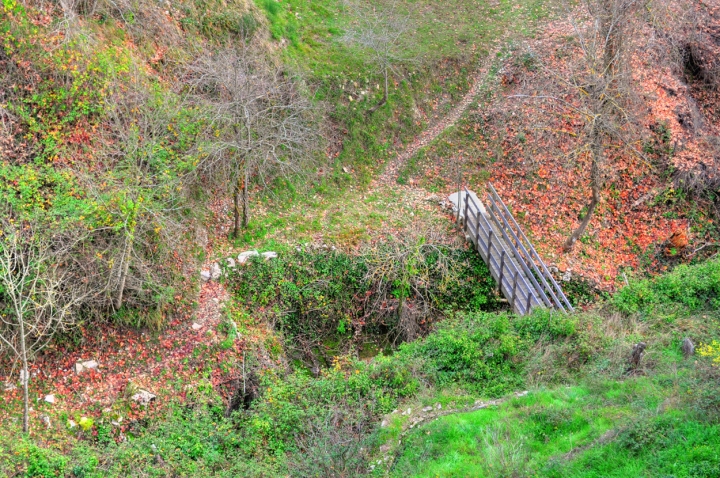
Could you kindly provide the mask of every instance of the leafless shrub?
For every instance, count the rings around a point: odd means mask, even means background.
[[[406,341],[414,340],[429,327],[432,315],[437,314],[437,291],[445,290],[452,281],[457,281],[459,276],[459,264],[449,256],[448,251],[443,245],[441,234],[431,230],[411,233],[400,238],[391,237],[384,243],[365,246],[363,253],[367,258],[368,271],[366,278],[372,289],[365,306],[366,315],[372,315],[375,322],[390,326],[397,338]]]
[[[189,68],[189,81],[198,100],[207,108],[209,126],[205,140],[201,146],[203,158],[198,167],[198,173],[223,190],[231,192],[234,200],[234,235],[239,234],[240,229],[247,226],[250,218],[250,190],[252,180],[260,187],[267,190],[276,178],[289,178],[309,172],[318,160],[317,152],[321,137],[315,115],[316,111],[302,88],[302,83],[272,63],[263,51],[252,45],[244,43],[239,47],[200,56]]]
[[[85,238],[87,233],[81,229],[54,224],[50,226],[31,219],[24,220],[16,218],[10,208],[3,208],[0,217],[0,350],[6,350],[22,363],[20,375],[23,388],[24,411],[23,418],[23,431],[29,432],[29,399],[28,384],[30,377],[28,364],[52,339],[57,333],[69,330],[76,323],[76,313],[89,298],[100,292],[89,286],[93,282],[85,266],[77,259],[76,248]],[[63,229],[54,232],[55,227]]]
[[[700,138],[699,142],[703,151],[707,153],[704,161],[699,163],[693,168],[683,169],[676,171],[673,178],[676,187],[690,192],[696,195],[701,196],[708,192],[714,192],[717,197],[720,197],[720,137],[711,135]]]

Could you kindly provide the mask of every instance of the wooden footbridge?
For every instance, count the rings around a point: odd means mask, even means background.
[[[467,237],[473,244],[487,265],[500,290],[517,314],[523,315],[527,314],[537,307],[547,307],[569,312],[574,310],[560,287],[493,187],[489,182],[485,205],[472,191],[465,188],[449,197],[457,212],[457,219]]]

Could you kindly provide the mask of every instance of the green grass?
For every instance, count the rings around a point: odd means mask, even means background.
[[[349,181],[340,174],[341,166],[353,165],[361,185],[367,185],[374,172],[382,166],[393,151],[412,140],[427,125],[419,111],[429,116],[443,113],[470,88],[470,76],[480,60],[496,47],[502,37],[531,34],[537,21],[549,14],[548,2],[537,0],[507,1],[480,3],[470,0],[460,0],[455,2],[401,1],[397,10],[408,15],[416,24],[405,58],[413,59],[399,65],[393,76],[388,104],[373,113],[368,112],[382,99],[381,74],[372,64],[367,53],[341,41],[344,31],[354,20],[340,0],[289,0],[281,3],[274,0],[255,0],[267,17],[273,39],[288,42],[283,54],[285,62],[305,72],[318,100],[333,107],[332,116],[335,132],[341,136],[342,147],[335,159],[336,171],[332,180],[348,186]],[[380,11],[390,5],[390,0],[379,0],[373,3]]]
[[[536,391],[524,397],[513,399],[499,406],[468,413],[447,416],[418,429],[405,439],[401,455],[391,472],[391,476],[444,477],[455,476],[480,477],[509,476],[583,477],[668,476],[715,476],[720,468],[720,424],[706,421],[686,409],[671,406],[660,408],[672,393],[664,383],[669,377],[661,376],[634,378],[619,382],[603,381],[584,385]]]
[[[276,196],[258,199],[255,203],[251,222],[241,239],[234,244],[239,248],[267,248],[279,243],[293,245],[306,242],[322,242],[344,248],[352,249],[372,238],[398,230],[417,229],[448,229],[452,227],[435,203],[424,201],[422,194],[409,195],[389,187],[381,187],[369,194],[352,188],[342,192],[335,189],[327,190],[326,194],[293,195],[293,200],[289,199],[288,194],[280,193]]]

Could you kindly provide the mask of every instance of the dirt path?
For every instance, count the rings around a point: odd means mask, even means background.
[[[399,174],[405,163],[417,153],[421,149],[428,145],[447,129],[454,125],[461,117],[477,96],[481,89],[485,85],[488,75],[489,68],[492,64],[491,58],[495,58],[495,54],[490,54],[488,59],[474,75],[472,86],[459,103],[444,117],[439,121],[425,130],[411,143],[392,160],[388,163],[383,173],[376,180],[376,184],[383,185],[395,184]]]

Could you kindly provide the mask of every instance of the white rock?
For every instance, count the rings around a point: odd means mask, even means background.
[[[344,173],[349,174],[350,172],[350,170],[346,167],[344,166],[342,169]]]
[[[41,415],[41,417],[40,417],[42,421],[48,429],[51,428],[51,422],[49,416],[45,415]]]
[[[49,394],[44,397],[44,401],[48,403],[54,404],[55,402],[55,398],[54,394]]]
[[[249,258],[255,256],[259,256],[259,255],[258,251],[254,250],[250,250],[252,251],[247,251],[243,252],[238,255],[238,264],[242,264],[246,263]]]
[[[460,194],[456,192],[450,195],[448,199],[452,205],[452,209],[456,214],[459,208],[460,212],[459,218],[464,219],[465,207],[467,201],[468,203],[468,213],[474,215],[479,210],[483,215],[487,215],[487,212],[483,204],[475,193],[470,190],[468,194],[464,190]],[[468,196],[470,199],[468,202]]]
[[[437,410],[441,410],[442,409],[442,405],[439,403],[438,402],[435,406],[435,407]]]
[[[269,252],[264,252],[262,253],[262,257],[266,260],[274,258],[278,258],[276,257],[278,256],[276,252],[268,251]]]
[[[140,390],[130,398],[141,405],[146,406],[152,401],[156,399],[156,395],[153,394],[145,390]]]
[[[227,263],[227,267],[231,269],[234,269],[236,266],[235,258],[229,257],[226,259]]]
[[[433,410],[433,407],[431,406],[427,406],[422,409],[423,412],[429,412]]]
[[[211,266],[210,272],[211,276],[211,279],[215,280],[219,279],[222,273],[222,271],[218,263],[213,263]]]
[[[387,420],[383,420],[381,423],[381,428],[383,428],[387,427],[389,423],[388,422]]]
[[[205,282],[207,282],[211,280],[211,272],[208,270],[202,270],[201,273],[201,279]]]
[[[193,323],[192,326],[192,330],[196,330],[195,331],[199,330],[204,326],[202,325],[197,323]]]
[[[13,383],[9,382],[5,382],[3,385],[4,392],[5,391],[12,391],[16,389],[17,388]]]
[[[78,374],[82,373],[85,369],[85,367],[81,364],[83,363],[76,363],[75,366],[75,370],[76,374]]]
[[[89,370],[93,369],[97,369],[99,367],[99,363],[97,361],[93,360],[89,360],[89,361],[82,362],[81,364],[84,368]]]

